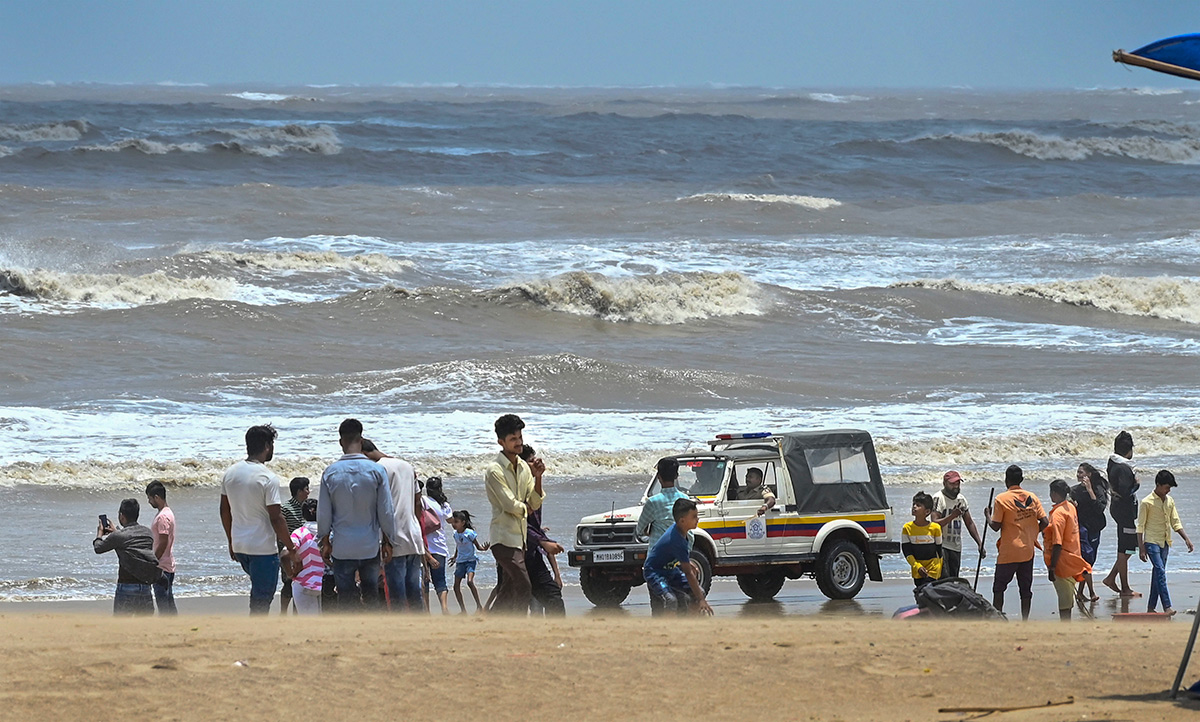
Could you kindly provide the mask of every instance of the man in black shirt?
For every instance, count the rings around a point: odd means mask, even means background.
[[[1104,585],[1126,598],[1142,596],[1130,587],[1128,579],[1128,558],[1138,551],[1136,528],[1138,501],[1136,495],[1139,485],[1130,461],[1133,455],[1133,439],[1127,431],[1121,431],[1114,440],[1114,452],[1110,457],[1107,468],[1111,492],[1110,513],[1117,526],[1117,559],[1112,569],[1103,580]]]
[[[116,530],[110,521],[99,526],[93,544],[94,552],[99,554],[115,550],[119,561],[118,579],[114,599],[114,614],[154,615],[152,585],[162,575],[154,550],[154,536],[147,527],[137,524],[140,510],[137,500],[130,498],[122,501],[119,508],[118,518],[121,528]]]

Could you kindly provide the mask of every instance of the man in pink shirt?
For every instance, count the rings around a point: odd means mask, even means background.
[[[165,486],[160,481],[153,481],[148,484],[145,490],[149,505],[157,510],[157,515],[150,525],[150,529],[154,538],[153,550],[163,573],[159,580],[153,584],[153,591],[159,615],[176,615],[177,611],[173,595],[173,583],[176,568],[173,553],[176,521],[172,511],[167,503]]]

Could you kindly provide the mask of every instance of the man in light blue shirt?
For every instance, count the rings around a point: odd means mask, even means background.
[[[657,474],[662,488],[661,492],[647,499],[640,513],[637,525],[637,535],[649,535],[649,547],[652,548],[674,521],[672,514],[674,503],[677,499],[685,499],[689,496],[675,486],[679,472],[679,462],[673,458],[662,458],[657,464]],[[692,541],[690,534],[688,539],[689,549]]]
[[[318,537],[323,557],[332,565],[340,609],[372,608],[377,607],[382,545],[382,564],[391,559],[393,542],[398,538],[397,524],[387,474],[383,467],[367,458],[362,452],[363,425],[356,419],[346,419],[338,429],[343,455],[326,469],[321,478],[318,511]],[[361,584],[356,586],[356,573]]]

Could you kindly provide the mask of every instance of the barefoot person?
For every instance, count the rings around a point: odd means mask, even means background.
[[[962,550],[962,532],[964,525],[974,542],[980,558],[986,557],[980,534],[972,517],[966,500],[961,493],[961,475],[955,470],[945,472],[943,479],[943,488],[932,496],[934,505],[931,519],[942,528],[943,563],[941,578],[958,577],[960,573]]]
[[[1109,495],[1108,482],[1100,472],[1089,463],[1081,463],[1077,470],[1077,484],[1071,488],[1071,499],[1076,506],[1079,522],[1081,546],[1081,555],[1089,566],[1094,566],[1099,547],[1101,532],[1105,528]],[[1095,602],[1100,600],[1095,592],[1092,574],[1090,570],[1077,588],[1077,598],[1082,602]]]
[[[1111,492],[1110,511],[1117,528],[1117,557],[1113,567],[1101,583],[1123,597],[1138,597],[1142,595],[1133,590],[1128,581],[1128,560],[1138,550],[1136,524],[1138,505],[1136,494],[1139,484],[1130,461],[1133,455],[1133,439],[1127,431],[1122,431],[1114,439],[1114,452],[1109,459],[1107,469]]]
[[[397,533],[392,552],[392,558],[385,567],[385,577],[392,611],[423,611],[421,583],[422,560],[425,553],[425,547],[419,517],[422,508],[420,487],[412,464],[381,452],[373,442],[364,438],[362,442],[362,449],[365,456],[383,467],[387,473],[396,519]]]
[[[280,479],[264,465],[273,458],[276,430],[269,425],[251,427],[245,434],[247,458],[232,465],[222,479],[219,514],[226,534],[231,559],[239,563],[251,580],[250,614],[267,614],[280,579],[281,556],[277,542],[285,547],[282,556],[286,564],[295,550],[281,508]]]
[[[1031,609],[1032,595],[1033,567],[1037,537],[1041,530],[1047,526],[1048,521],[1040,500],[1033,494],[1021,488],[1024,473],[1018,465],[1010,465],[1006,470],[1005,479],[1007,490],[996,497],[994,508],[986,510],[991,528],[1001,533],[997,545],[996,571],[993,583],[993,604],[997,610],[1003,611],[1005,593],[1013,578],[1017,580],[1020,597],[1022,618],[1027,620]]]
[[[1045,558],[1048,571],[1048,578],[1054,585],[1057,595],[1060,621],[1070,621],[1075,594],[1075,584],[1084,580],[1092,568],[1081,556],[1079,524],[1075,507],[1069,500],[1070,488],[1065,480],[1057,479],[1052,481],[1049,488],[1050,498],[1054,505],[1051,510],[1048,523],[1043,532]]]
[[[516,415],[508,414],[497,418],[494,428],[501,450],[485,470],[485,483],[488,500],[492,508],[492,519],[489,531],[491,550],[502,573],[492,608],[495,612],[527,615],[531,594],[531,585],[525,565],[524,553],[527,542],[527,516],[529,511],[540,509],[545,494],[536,484],[528,464],[522,459],[524,422]]]
[[[1177,486],[1174,475],[1169,470],[1160,470],[1156,476],[1154,491],[1141,500],[1136,527],[1139,557],[1143,562],[1150,561],[1153,567],[1152,581],[1148,601],[1148,612],[1154,613],[1160,598],[1165,615],[1174,615],[1167,586],[1166,571],[1172,531],[1178,533],[1185,543],[1190,554],[1195,548],[1184,530],[1173,499],[1169,495],[1171,489]]]
[[[681,615],[686,614],[693,605],[699,614],[712,616],[713,612],[698,581],[695,567],[690,558],[688,536],[700,523],[695,501],[685,498],[676,500],[672,509],[673,523],[648,552],[643,569],[643,574],[651,600],[652,616],[674,611]]]

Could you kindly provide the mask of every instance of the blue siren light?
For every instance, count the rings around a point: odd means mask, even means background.
[[[715,438],[719,440],[754,439],[767,438],[772,436],[772,432],[757,432],[755,433],[729,434],[718,434]]]

